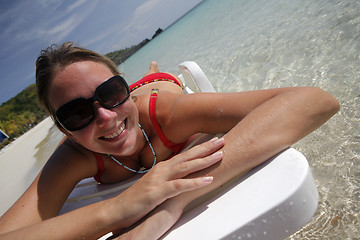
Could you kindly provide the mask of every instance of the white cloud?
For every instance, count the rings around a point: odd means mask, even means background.
[[[61,1],[53,0],[37,0],[34,2],[30,2],[30,3],[35,5],[36,6],[41,7],[41,9],[55,9],[60,5],[62,4]]]
[[[73,29],[78,24],[76,16],[70,16],[69,18],[65,19],[66,20],[62,22],[47,30],[47,33],[52,34],[65,34],[61,32],[67,32],[70,30],[68,29]]]
[[[149,18],[153,18],[152,15],[153,14],[157,12],[157,11],[153,9],[158,9],[163,1],[164,0],[149,0],[144,3],[135,9],[134,13],[132,18],[127,25],[123,30],[127,33],[128,36],[135,35],[139,32],[148,28],[153,25],[153,22],[149,21]]]
[[[148,0],[148,1],[144,3],[135,9],[134,13],[134,17],[137,18],[137,17],[141,17],[148,14],[159,5],[164,0]]]
[[[70,39],[65,39],[71,34],[84,22],[92,12],[96,5],[96,2],[92,2],[87,4],[83,6],[82,5],[86,0],[79,0],[67,7],[67,11],[57,17],[52,19],[52,21],[47,24],[42,28],[38,28],[37,31],[46,39],[51,42],[61,42],[65,40],[72,40]],[[81,7],[81,11],[74,11],[75,9]]]
[[[55,37],[59,42],[61,40],[74,30],[80,22],[79,20],[79,16],[73,15],[74,16],[69,17],[62,22],[45,31],[41,29],[39,29],[39,32],[42,32],[43,35]]]
[[[77,8],[87,2],[85,1],[87,0],[78,0],[76,1],[67,7],[67,11],[65,12],[70,12]]]

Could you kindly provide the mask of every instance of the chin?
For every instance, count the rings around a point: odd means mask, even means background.
[[[142,146],[139,146],[140,140],[137,131],[129,131],[124,142],[122,142],[117,146],[113,149],[112,154],[120,156],[132,156],[138,153],[142,148]]]

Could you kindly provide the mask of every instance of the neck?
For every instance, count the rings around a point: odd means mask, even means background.
[[[136,144],[135,142],[136,147],[135,152],[131,152],[125,155],[113,155],[116,159],[123,160],[139,161],[141,159],[142,153],[147,146],[148,145],[146,140],[140,128],[138,128],[137,133]]]
[[[149,171],[156,163],[157,159],[156,154],[145,131],[142,128],[142,127],[139,122],[138,126],[143,134],[147,144],[148,144],[150,148],[153,155],[153,163],[150,167],[146,169],[136,170],[129,167],[120,162],[120,161],[110,154],[108,154],[109,157],[117,163],[122,166],[126,169],[133,172],[138,173],[145,173]],[[138,157],[137,159],[139,159]]]

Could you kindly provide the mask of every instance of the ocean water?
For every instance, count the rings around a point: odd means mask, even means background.
[[[359,194],[360,178],[360,123],[360,0],[305,0],[301,1],[285,0],[222,0],[205,0],[199,5],[118,67],[130,83],[140,79],[147,70],[151,61],[157,61],[162,71],[178,73],[178,63],[189,60],[197,62],[205,72],[217,91],[228,92],[294,86],[315,86],[326,90],[338,99],[341,105],[340,112],[319,129],[293,146],[303,153],[309,161],[320,195],[319,207],[312,221],[288,239],[360,239],[360,198]]]

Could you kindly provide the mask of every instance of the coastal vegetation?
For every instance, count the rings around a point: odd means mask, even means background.
[[[31,85],[14,97],[0,105],[0,129],[9,137],[0,143],[0,150],[2,148],[20,136],[47,117],[46,113],[40,105],[38,104],[36,94],[36,88],[35,84],[31,84]],[[108,57],[118,66],[151,40],[145,39],[140,43],[127,48],[104,54]],[[159,28],[152,37],[152,39],[159,35],[163,30]]]
[[[115,51],[105,54],[105,56],[106,56],[112,60],[116,65],[120,65],[121,63],[125,61],[132,55],[141,48],[149,42],[152,41],[149,39],[145,39],[140,43],[136,45],[131,46],[131,47]],[[152,40],[153,39],[160,34],[163,30],[160,28],[158,28],[154,35],[152,36]]]
[[[140,43],[136,45],[131,46],[131,47],[115,51],[105,54],[105,56],[106,56],[112,60],[117,66],[126,60],[137,51],[151,40],[147,39],[145,39]]]
[[[1,105],[0,108],[0,129],[6,133],[10,137],[0,143],[0,149],[15,139],[23,134],[45,118],[47,116],[44,110],[40,106],[37,101],[36,94],[36,88],[35,84],[31,84],[31,85],[17,95]]]

